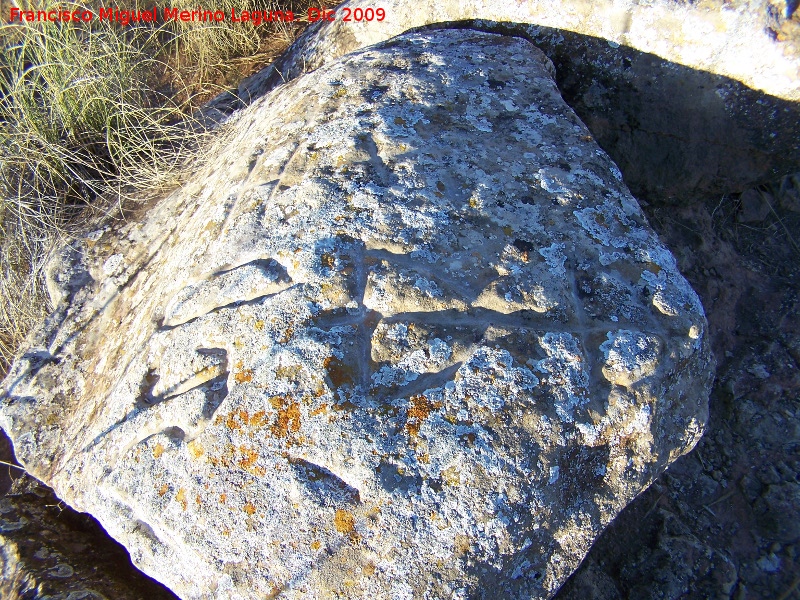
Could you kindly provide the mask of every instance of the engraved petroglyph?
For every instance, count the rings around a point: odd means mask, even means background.
[[[187,597],[276,597],[469,597],[489,588],[507,597],[548,597],[570,573],[607,522],[673,459],[693,446],[702,428],[711,369],[702,306],[654,235],[615,169],[560,98],[546,59],[526,41],[467,30],[411,34],[349,56],[298,79],[236,116],[208,169],[160,204],[128,235],[140,245],[123,252],[127,284],[95,267],[99,281],[83,293],[98,318],[86,320],[82,304],[68,309],[57,334],[61,348],[32,350],[27,356],[52,356],[32,374],[29,360],[12,371],[15,396],[2,404],[0,415],[25,431],[15,440],[25,457],[55,455],[52,482],[68,500],[90,508],[112,534],[125,541],[138,565]],[[70,403],[55,427],[37,425],[36,416]]]

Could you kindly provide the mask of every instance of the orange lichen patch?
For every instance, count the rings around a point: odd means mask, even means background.
[[[263,320],[257,320],[254,325],[254,327],[257,331],[261,331],[264,329],[265,323]]]
[[[157,443],[153,449],[152,454],[153,452],[153,457],[157,459],[161,457],[164,451],[164,447],[161,443]]]
[[[256,511],[256,507],[251,503],[247,502],[244,506],[242,510],[247,514],[250,516],[254,515]]]
[[[301,417],[299,403],[295,402],[287,404],[285,398],[279,397],[273,397],[271,401],[279,401],[278,405],[272,403],[278,410],[277,418],[271,429],[272,433],[275,437],[287,437],[290,432],[296,432],[300,429]]]
[[[349,534],[354,532],[355,528],[355,517],[348,511],[341,509],[337,509],[334,518],[334,523],[336,530],[340,533],[344,533]]]
[[[333,268],[335,264],[335,258],[332,254],[328,253],[321,254],[320,260],[323,267],[329,268]]]
[[[169,489],[169,485],[165,483],[161,487],[158,492],[159,496],[163,497],[168,491]]]
[[[442,471],[441,477],[443,481],[448,485],[453,486],[457,486],[461,484],[461,477],[459,469],[454,465]]]
[[[327,404],[323,403],[319,407],[315,409],[310,412],[310,416],[315,416],[320,414],[324,414],[326,413],[328,408]]]
[[[229,469],[233,468],[237,466],[250,473],[257,476],[262,477],[266,474],[266,469],[254,465],[259,457],[258,451],[243,445],[237,447],[233,445],[228,445],[220,456],[209,456],[209,462],[215,467]]]
[[[470,539],[466,536],[462,534],[456,534],[454,541],[454,551],[456,555],[462,555],[470,551],[471,544]]]
[[[316,551],[317,550],[321,547],[321,542],[317,540],[315,540],[311,542],[310,547],[311,549]]]
[[[340,387],[346,384],[351,384],[355,379],[355,374],[353,366],[345,364],[335,357],[327,357],[323,362],[323,367],[327,370],[330,380],[334,387]]]
[[[430,402],[426,396],[422,395],[415,395],[410,398],[411,406],[408,410],[407,415],[406,429],[411,436],[417,436],[424,420],[429,416],[432,411],[442,407],[442,402]]]
[[[198,494],[197,493],[195,500],[197,505],[201,505],[202,504],[202,500],[200,495]]]
[[[223,422],[230,430],[240,429],[245,425],[252,425],[249,413],[244,410],[240,409],[232,411],[226,415],[220,415],[215,420],[215,424],[219,424]]]
[[[286,437],[291,433],[299,431],[301,423],[301,411],[299,402],[292,402],[284,396],[274,396],[269,399],[271,406],[278,412],[270,429],[271,433],[277,437]],[[217,416],[214,422],[218,425],[224,424],[229,430],[241,430],[253,438],[253,429],[266,426],[270,420],[267,411],[261,410],[256,412],[251,416],[247,411],[239,409]],[[221,463],[227,465],[228,461],[224,458],[209,457],[209,461],[216,466]],[[233,458],[236,448],[230,447],[228,453]]]
[[[221,493],[219,497],[219,503],[223,504],[226,502],[227,496],[225,493]]]
[[[196,459],[203,455],[205,451],[203,447],[200,443],[195,440],[192,440],[187,444],[187,448],[191,456]]]
[[[302,367],[299,365],[290,365],[288,366],[281,366],[277,367],[275,372],[276,378],[294,381],[298,379],[298,376],[302,370]]]
[[[244,383],[251,382],[253,377],[253,371],[250,369],[245,369],[234,374],[234,378],[236,382],[240,384]]]
[[[290,325],[285,331],[283,335],[279,340],[279,343],[284,344],[288,343],[288,342],[294,334],[294,330],[292,326]]]
[[[266,412],[262,410],[258,411],[251,416],[249,420],[249,425],[252,427],[260,427],[265,425],[267,421]]]
[[[368,562],[362,566],[362,571],[364,575],[368,577],[372,576],[375,572],[376,568],[375,564],[371,562]]]
[[[180,488],[176,495],[175,500],[181,504],[184,511],[187,511],[188,503],[186,499],[186,494],[184,488]]]
[[[230,462],[225,458],[221,458],[209,456],[209,461],[213,466],[218,468],[220,467],[224,467],[228,468],[230,466]]]
[[[225,421],[225,425],[232,430],[241,428],[241,424],[236,420],[233,412],[231,412]]]
[[[253,465],[257,460],[259,458],[259,454],[253,449],[242,445],[239,448],[239,452],[243,457],[238,462],[239,466],[243,468],[247,469]]]

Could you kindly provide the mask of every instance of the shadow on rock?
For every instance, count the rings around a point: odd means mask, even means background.
[[[9,600],[61,597],[92,599],[137,600],[141,598],[156,600],[176,600],[176,596],[165,587],[137,570],[133,565],[125,548],[112,539],[90,515],[77,512],[58,499],[51,489],[21,471],[3,465],[0,472],[0,570],[4,574],[0,585],[0,597]],[[11,445],[4,432],[0,429],[0,459],[8,463],[15,463]]]
[[[686,203],[709,196],[736,193],[794,171],[800,163],[800,105],[747,87],[734,79],[690,68],[604,39],[548,27],[483,20],[432,24],[418,30],[454,28],[473,29],[529,39],[555,63],[557,83],[565,100],[591,130],[598,143],[618,165],[631,191],[641,200]],[[208,104],[216,121],[249,104],[284,82],[286,58],[242,82],[238,89],[225,92]]]

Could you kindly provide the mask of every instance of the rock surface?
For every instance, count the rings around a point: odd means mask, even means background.
[[[88,516],[73,512],[48,489],[29,476],[23,475],[14,481],[14,487],[0,499],[0,596],[5,600],[174,600],[175,596],[160,584],[144,576],[134,568],[125,549],[107,537],[101,527]]]
[[[0,596],[5,600],[175,600],[175,596],[162,585],[145,576],[132,565],[126,549],[110,538],[90,515],[78,513],[56,497],[52,490],[28,475],[19,467],[11,467],[16,463],[8,437],[0,430],[0,515]]]
[[[549,597],[575,568],[603,527],[674,459],[694,446],[704,428],[712,369],[702,306],[666,249],[653,234],[614,166],[559,96],[548,60],[525,40],[456,30],[406,35],[346,57],[289,83],[237,114],[216,150],[216,162],[133,224],[97,232],[67,250],[49,274],[60,303],[3,383],[0,423],[12,435],[19,460],[70,504],[93,513],[109,532],[128,547],[136,564],[184,598],[347,595],[469,597],[490,589],[493,595]]]
[[[674,253],[680,268],[702,299],[709,320],[709,336],[719,365],[711,397],[708,429],[694,451],[676,461],[659,479],[626,508],[602,534],[578,570],[559,591],[556,598],[566,600],[590,597],[598,600],[708,598],[796,598],[800,571],[800,454],[800,353],[800,250],[794,241],[800,239],[800,175],[795,173],[757,191],[773,208],[762,222],[740,222],[745,200],[736,196],[714,197],[679,210],[665,203],[645,208],[650,222]]]
[[[639,200],[654,201],[667,197],[671,203],[687,206],[709,197],[737,193],[794,172],[800,162],[800,51],[800,11],[791,12],[782,0],[707,0],[691,3],[668,0],[643,3],[527,2],[523,4],[474,2],[410,2],[395,0],[382,3],[387,15],[383,21],[353,22],[353,10],[366,7],[368,2],[347,2],[337,7],[337,21],[314,24],[279,61],[241,83],[236,92],[222,94],[205,108],[209,117],[217,121],[289,79],[347,53],[384,40],[412,28],[469,28],[529,39],[547,55],[557,67],[557,81],[562,94],[625,175],[625,182]],[[351,21],[343,21],[349,9]]]
[[[255,78],[253,88],[246,83],[239,88],[242,96],[259,95],[259,87],[291,78],[358,49],[384,41],[410,29],[433,24],[478,21],[487,25],[502,23],[521,25],[520,32],[535,37],[540,27],[599,38],[612,47],[626,46],[689,68],[728,77],[749,87],[786,100],[800,101],[800,11],[790,10],[791,0],[785,3],[780,0],[703,0],[687,2],[683,0],[601,0],[593,2],[570,0],[558,3],[541,0],[499,3],[488,0],[393,0],[381,3],[387,14],[383,20],[356,19],[355,10],[375,7],[369,0],[350,0],[337,6],[337,18],[309,29],[275,67],[272,79]]]

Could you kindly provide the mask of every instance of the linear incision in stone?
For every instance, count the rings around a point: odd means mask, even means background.
[[[675,457],[691,448],[702,430],[711,371],[702,306],[622,183],[619,172],[561,100],[544,56],[523,40],[469,31],[410,34],[348,56],[297,79],[232,118],[229,135],[208,167],[152,211],[113,255],[133,276],[123,281],[114,269],[97,268],[97,320],[81,322],[81,306],[68,313],[57,355],[32,376],[19,365],[15,393],[56,405],[67,396],[87,419],[68,430],[76,441],[54,477],[56,485],[96,512],[112,534],[126,540],[142,567],[192,599],[219,594],[305,597],[452,597],[501,588],[506,597],[546,597],[573,570],[606,523]],[[32,433],[19,444],[26,456],[47,455],[36,445],[41,438]],[[5,419],[21,418],[23,402],[0,406]]]

